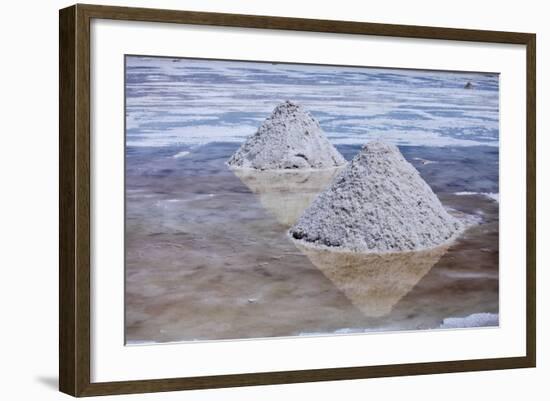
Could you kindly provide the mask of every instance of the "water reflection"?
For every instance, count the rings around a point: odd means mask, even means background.
[[[411,252],[376,254],[345,252],[336,252],[307,246],[298,241],[293,241],[297,247],[351,302],[367,317],[381,317],[390,313],[399,300],[412,290],[418,282],[422,279],[447,251],[448,245],[438,247],[423,251]]]
[[[301,171],[292,170],[270,171],[260,171],[249,169],[231,169],[236,176],[258,197],[263,207],[276,217],[278,222],[284,226],[288,227],[292,226],[317,195],[329,185],[332,180],[344,167],[334,169]]]

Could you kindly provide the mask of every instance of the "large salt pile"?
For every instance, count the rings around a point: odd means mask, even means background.
[[[423,250],[437,246],[451,240],[463,230],[463,224],[447,212],[429,186],[421,177],[415,168],[405,160],[396,146],[380,142],[373,142],[364,146],[361,151],[324,192],[320,194],[306,210],[289,232],[292,238],[305,245],[323,246],[335,250],[344,250],[356,252],[374,252],[379,253]]]
[[[290,101],[286,101],[275,108],[270,117],[266,119],[254,135],[250,136],[227,162],[231,167],[240,168],[249,168],[261,170],[296,169],[323,169],[332,168],[344,165],[346,161],[343,157],[327,139],[318,122],[301,106]]]

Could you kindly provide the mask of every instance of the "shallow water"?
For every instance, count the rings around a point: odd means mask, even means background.
[[[480,193],[498,193],[498,148],[482,146],[464,148],[400,147],[404,155],[420,172],[448,208],[480,217],[481,223],[468,230],[449,248],[407,257],[362,258],[347,254],[323,254],[297,248],[286,234],[287,228],[331,177],[306,174],[284,178],[236,174],[223,163],[238,147],[239,143],[211,143],[205,146],[135,147],[127,148],[126,199],[126,343],[230,339],[387,330],[437,329],[446,317],[462,317],[481,312],[498,313],[498,203]],[[341,145],[338,149],[349,161],[358,150],[359,146]],[[481,194],[455,195],[467,191]]]

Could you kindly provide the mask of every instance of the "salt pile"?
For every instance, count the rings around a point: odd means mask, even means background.
[[[373,142],[364,146],[361,151],[324,192],[320,194],[306,210],[289,232],[292,238],[302,244],[326,247],[333,250],[344,250],[356,252],[371,252],[380,253],[424,250],[443,244],[453,239],[464,229],[464,225],[446,211],[437,197],[412,165],[406,161],[396,146],[380,142]]]
[[[295,169],[326,169],[345,165],[345,159],[327,139],[318,122],[301,106],[290,101],[286,101],[275,108],[270,117],[266,119],[255,134],[249,137],[228,161],[227,164],[236,168],[248,168],[262,170]]]

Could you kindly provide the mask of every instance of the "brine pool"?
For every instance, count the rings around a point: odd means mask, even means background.
[[[451,247],[422,253],[374,257],[318,252],[297,248],[285,233],[314,196],[333,179],[329,173],[290,173],[286,175],[238,174],[224,164],[240,144],[233,142],[212,142],[207,144],[152,147],[128,147],[126,152],[125,293],[125,338],[128,345],[133,344],[311,335],[328,335],[377,331],[440,329],[446,318],[461,318],[480,313],[489,313],[494,319],[485,325],[497,325],[499,305],[498,235],[498,148],[491,146],[452,147],[398,146],[406,159],[414,165],[449,210],[476,216],[480,223],[467,230]],[[359,151],[360,146],[341,144],[336,147],[349,160]]]

